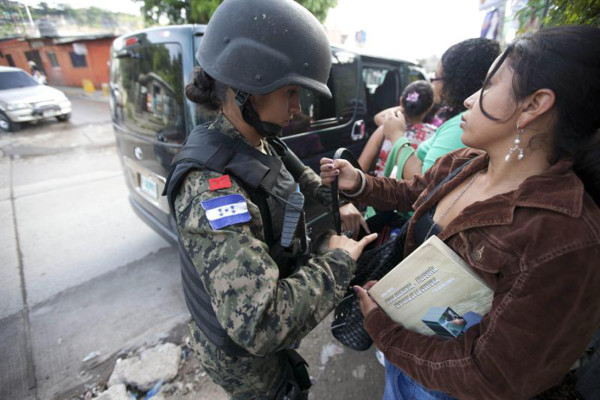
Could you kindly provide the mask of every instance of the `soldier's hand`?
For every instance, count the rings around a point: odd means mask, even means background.
[[[359,257],[366,246],[377,238],[377,233],[373,233],[364,237],[358,242],[354,240],[343,235],[340,236],[336,235],[332,235],[329,241],[328,249],[330,250],[338,248],[343,249],[349,252],[352,258],[356,261]]]
[[[361,225],[366,233],[371,233],[369,228],[364,218],[360,212],[351,202],[340,207],[340,211],[341,225],[343,231],[353,232],[350,236],[356,240],[358,236]]]
[[[323,184],[329,186],[334,179],[338,176],[338,189],[352,192],[358,190],[360,183],[360,176],[358,172],[348,161],[341,159],[333,160],[329,158],[322,158],[320,161],[320,176]]]

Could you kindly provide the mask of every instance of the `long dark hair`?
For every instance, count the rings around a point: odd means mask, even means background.
[[[515,100],[519,101],[538,90],[544,88],[552,90],[555,95],[551,164],[562,158],[571,158],[574,162],[574,170],[583,182],[588,193],[593,197],[595,202],[600,205],[600,29],[589,26],[563,26],[543,29],[534,34],[525,35],[509,45],[484,82],[482,91],[505,60],[514,72],[512,86]],[[483,114],[490,119],[499,120],[483,110],[481,94],[479,104]]]
[[[441,92],[442,104],[451,108],[449,118],[466,110],[464,104],[464,100],[479,89],[480,89],[490,67],[501,52],[498,42],[489,39],[479,38],[465,40],[448,48],[441,57],[443,87]]]

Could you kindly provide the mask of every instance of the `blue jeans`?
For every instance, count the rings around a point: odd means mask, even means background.
[[[454,398],[449,396],[442,392],[430,390],[424,387],[403,372],[403,371],[392,364],[385,360],[386,378],[383,400],[455,400]]]

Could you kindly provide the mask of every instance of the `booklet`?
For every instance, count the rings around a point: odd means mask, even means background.
[[[490,310],[493,297],[493,292],[462,258],[436,236],[432,236],[401,262],[370,289],[369,293],[378,305],[396,322],[413,331],[428,335],[436,334],[449,337],[455,337],[466,331],[471,326],[480,322],[481,317]]]

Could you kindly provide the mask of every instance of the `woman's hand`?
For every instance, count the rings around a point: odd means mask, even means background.
[[[352,203],[349,203],[344,205],[339,208],[340,212],[341,226],[343,231],[351,231],[353,239],[356,240],[361,226],[362,226],[366,233],[370,233],[370,230],[364,218],[360,212]]]
[[[377,238],[377,233],[374,233],[364,237],[358,242],[343,235],[333,235],[330,237],[328,249],[331,250],[340,248],[349,252],[351,257],[356,261],[359,257],[364,249],[366,245],[373,241]]]
[[[320,161],[320,176],[323,184],[329,186],[334,179],[338,176],[338,189],[352,192],[358,188],[360,184],[360,175],[358,172],[348,161],[340,159],[333,160],[328,158],[322,158]]]
[[[406,122],[404,116],[400,110],[399,110],[394,113],[390,113],[386,114],[386,118],[383,125],[383,131],[385,138],[389,140],[393,143],[399,138],[403,136],[406,129]]]
[[[374,120],[375,124],[379,127],[379,126],[383,125],[384,122],[387,116],[387,115],[395,113],[399,110],[401,110],[401,106],[395,106],[381,111],[375,115]]]
[[[362,287],[357,285],[353,286],[353,288],[357,295],[359,299],[361,312],[365,318],[372,310],[373,310],[379,307],[370,296],[367,291],[378,281],[373,280],[368,282]]]

